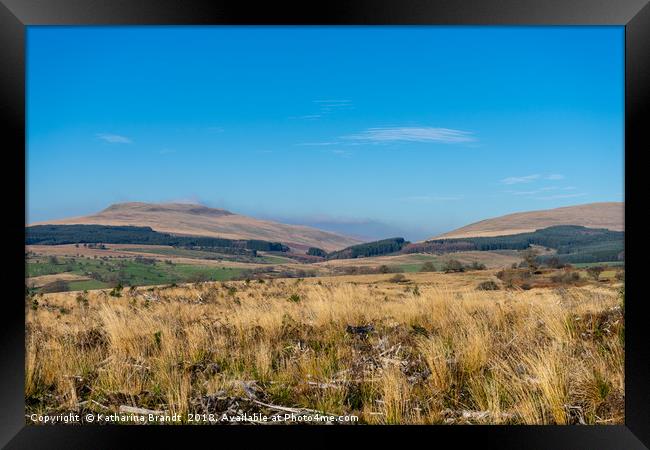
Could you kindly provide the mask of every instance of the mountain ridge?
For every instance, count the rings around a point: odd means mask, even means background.
[[[337,250],[363,242],[356,238],[301,225],[292,225],[249,217],[218,208],[211,208],[203,205],[190,203],[161,203],[127,202],[113,204],[95,214],[32,223],[27,226],[53,224],[51,225],[79,224],[148,226],[157,231],[178,235],[195,236],[218,237],[229,239],[256,239],[281,242],[297,250],[305,250],[310,247],[318,247],[330,251]]]
[[[559,225],[578,225],[590,228],[603,228],[615,231],[624,231],[624,202],[598,202],[541,210],[518,212],[478,221],[428,239],[429,240],[476,237],[485,237],[502,236],[523,233],[532,232],[538,229]]]

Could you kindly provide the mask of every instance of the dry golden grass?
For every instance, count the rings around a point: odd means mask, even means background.
[[[391,275],[217,283],[126,291],[116,298],[104,292],[50,294],[36,297],[38,305],[27,304],[26,372],[25,395],[29,412],[117,411],[120,404],[167,411],[185,416],[189,413],[266,412],[260,403],[359,416],[361,423],[460,423],[525,424],[624,423],[624,372],[623,317],[617,285],[597,283],[579,287],[504,291],[477,291],[474,286],[489,273],[471,274],[408,274],[409,283],[389,283]],[[373,326],[368,334],[350,332],[348,326]]]

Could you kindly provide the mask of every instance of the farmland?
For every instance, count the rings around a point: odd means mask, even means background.
[[[242,269],[233,267],[205,266],[193,264],[182,264],[143,258],[123,259],[60,258],[51,257],[49,258],[33,258],[28,260],[26,272],[28,286],[44,277],[58,274],[67,275],[77,275],[76,279],[68,280],[63,276],[57,278],[67,284],[67,290],[97,289],[121,284],[128,285],[143,285],[176,283],[193,279],[228,280],[241,274]]]

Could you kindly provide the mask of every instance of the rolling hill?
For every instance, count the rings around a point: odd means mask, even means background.
[[[149,227],[153,230],[177,235],[215,237],[230,239],[255,239],[281,242],[296,250],[303,251],[310,247],[319,247],[331,252],[362,242],[357,239],[305,226],[291,225],[239,215],[223,209],[211,208],[197,204],[175,203],[164,203],[158,204],[150,203],[132,202],[112,205],[98,213],[86,216],[34,223],[29,225],[59,225],[82,224]]]
[[[532,232],[542,228],[561,225],[578,225],[590,228],[603,228],[616,231],[624,231],[624,202],[602,202],[550,209],[516,213],[480,221],[431,238],[428,240],[476,237],[485,237],[500,236]]]

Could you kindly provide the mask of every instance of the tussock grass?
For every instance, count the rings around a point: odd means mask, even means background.
[[[222,413],[229,406],[213,399],[254,398],[270,404],[316,410],[334,414],[357,414],[361,423],[471,423],[526,424],[624,423],[624,344],[620,336],[624,322],[617,286],[600,284],[566,288],[501,291],[478,291],[472,274],[424,275],[413,278],[408,289],[390,281],[390,275],[340,279],[280,280],[264,283],[228,282],[130,290],[115,298],[100,290],[87,293],[88,302],[78,302],[75,292],[39,296],[37,309],[27,307],[25,398],[29,412],[77,411],[98,404],[114,412],[122,405],[164,410],[186,417],[189,412]],[[373,326],[357,333],[347,330],[347,326]],[[467,278],[466,287],[457,285],[460,276]]]

